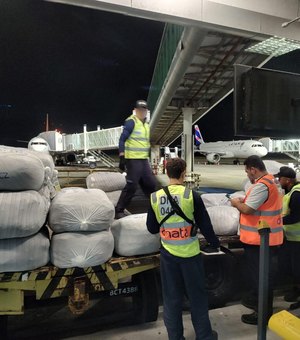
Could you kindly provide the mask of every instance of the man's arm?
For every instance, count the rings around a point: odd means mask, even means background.
[[[296,191],[292,193],[289,204],[290,212],[289,214],[283,217],[283,224],[286,225],[292,224],[296,223],[300,221],[300,192],[298,191]]]
[[[124,124],[122,133],[119,140],[119,156],[123,156],[125,151],[125,143],[131,134],[134,128],[134,124],[135,124],[133,119],[128,119],[130,120],[126,120]]]
[[[230,200],[232,206],[238,209],[239,211],[240,212],[247,215],[250,214],[254,214],[254,213],[256,210],[250,207],[246,204],[242,202],[239,198],[234,198]]]
[[[152,234],[155,234],[160,232],[160,226],[157,220],[154,212],[151,206],[150,206],[148,210],[147,218],[146,223],[148,231]]]
[[[268,199],[269,191],[268,193],[268,188],[265,184],[261,183],[257,183],[251,188],[251,192],[247,198],[245,204],[242,199],[236,198],[230,200],[233,207],[237,208],[240,212],[247,215],[254,214],[254,212]]]
[[[220,247],[220,243],[214,232],[209,215],[208,214],[204,204],[199,194],[194,191],[193,190],[194,208],[194,214],[195,222],[199,227],[201,232],[205,238],[211,246],[216,248]]]

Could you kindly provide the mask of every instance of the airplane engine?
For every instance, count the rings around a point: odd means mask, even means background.
[[[217,163],[219,162],[221,157],[220,156],[219,154],[215,153],[210,153],[209,155],[208,153],[206,157],[207,161],[208,161],[212,163]]]

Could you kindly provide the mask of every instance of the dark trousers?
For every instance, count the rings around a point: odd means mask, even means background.
[[[280,250],[279,255],[279,266],[282,273],[284,275],[292,277],[293,281],[294,284],[299,285],[300,285],[300,242],[292,241],[285,240]]]
[[[246,271],[245,275],[249,284],[249,288],[248,293],[252,298],[258,301],[259,277],[259,264],[260,246],[254,245],[243,244],[244,248],[245,267]],[[268,304],[268,314],[271,315],[273,311],[273,286],[272,263],[272,259],[275,254],[275,247],[269,247],[270,252],[269,257],[269,281]]]
[[[162,287],[164,314],[164,322],[167,329],[169,340],[179,340],[183,339],[182,301],[185,293],[190,301],[191,317],[197,340],[209,340],[213,339],[211,326],[208,314],[208,309],[207,294],[205,288],[205,276],[203,266],[202,254],[189,258],[181,258],[170,254],[166,250],[161,249],[160,264]]]
[[[151,170],[150,165],[148,159],[126,159],[126,170],[127,168],[126,185],[121,194],[118,202],[116,208],[116,212],[123,212],[126,207],[128,206],[136,191],[138,184],[139,184],[144,193],[148,197],[150,197],[150,194],[155,191],[156,187],[156,182]]]

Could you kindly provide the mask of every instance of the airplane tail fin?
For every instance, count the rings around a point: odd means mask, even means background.
[[[199,128],[198,125],[196,125],[194,126],[195,130],[195,143],[198,147],[201,144],[205,143],[202,136]]]

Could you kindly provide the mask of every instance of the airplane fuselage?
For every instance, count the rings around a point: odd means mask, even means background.
[[[199,146],[198,152],[208,155],[209,154],[218,154],[222,158],[246,158],[252,155],[256,155],[260,157],[265,156],[268,152],[266,148],[264,147],[262,143],[254,140],[237,140],[235,141],[223,141],[204,143]]]

